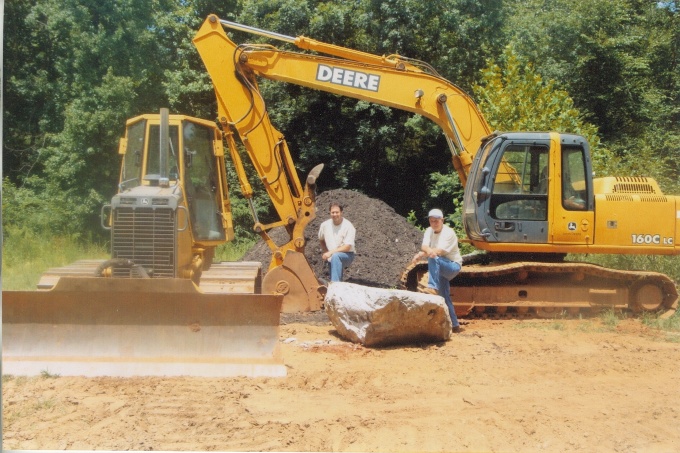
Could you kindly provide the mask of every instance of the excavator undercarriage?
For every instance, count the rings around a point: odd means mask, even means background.
[[[544,318],[551,318],[567,314],[573,316],[601,311],[605,309],[622,309],[635,313],[648,312],[664,312],[664,316],[670,316],[678,307],[678,293],[674,282],[666,275],[654,272],[626,271],[607,268],[588,263],[561,261],[562,255],[549,256],[545,261],[491,261],[486,254],[473,254],[465,257],[461,272],[451,281],[451,295],[457,315],[463,317],[517,317],[534,316]],[[402,289],[417,291],[419,287],[427,286],[427,262],[421,262],[408,266],[401,276]]]

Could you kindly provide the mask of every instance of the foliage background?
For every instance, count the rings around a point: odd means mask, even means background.
[[[114,194],[119,170],[117,144],[127,118],[169,107],[173,112],[214,119],[216,108],[212,87],[191,39],[207,14],[292,36],[306,35],[315,39],[377,54],[396,53],[428,62],[444,76],[474,96],[494,130],[557,130],[585,134],[591,142],[598,174],[646,175],[657,178],[666,193],[680,193],[678,167],[680,160],[680,15],[676,3],[641,0],[364,0],[351,1],[291,0],[14,0],[5,4],[4,32],[2,220],[5,238],[27,234],[64,236],[92,242],[105,241],[98,219],[100,206]],[[263,81],[262,86],[274,125],[284,132],[301,176],[321,161],[326,165],[318,190],[349,187],[386,202],[404,216],[421,219],[428,208],[437,204],[456,219],[462,189],[452,169],[444,138],[434,125],[416,115],[296,86]],[[252,221],[232,178],[233,198],[239,237],[249,241]],[[264,41],[256,36],[237,34],[237,42]],[[257,204],[264,213],[269,207],[261,192]]]

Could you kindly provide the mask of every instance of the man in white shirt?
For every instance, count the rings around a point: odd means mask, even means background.
[[[442,295],[448,308],[453,327],[453,332],[460,332],[460,327],[450,295],[450,281],[460,272],[463,260],[459,250],[457,237],[455,231],[444,223],[443,214],[440,209],[431,209],[428,215],[430,227],[426,229],[420,252],[413,257],[412,262],[415,263],[427,257],[429,278],[427,287],[419,290],[425,293]]]
[[[342,281],[343,269],[347,267],[352,263],[355,253],[355,239],[356,231],[351,222],[343,217],[343,206],[337,203],[330,204],[330,214],[331,218],[325,221],[320,225],[319,234],[318,234],[322,251],[322,259],[330,262],[330,282]]]

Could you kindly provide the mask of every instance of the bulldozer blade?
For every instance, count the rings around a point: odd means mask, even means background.
[[[203,293],[188,279],[134,279],[61,277],[51,291],[3,291],[2,296],[2,318],[3,374],[22,375],[37,375],[45,373],[68,376],[199,376],[204,377],[249,376],[283,377],[286,373],[278,342],[279,317],[282,301],[281,295]]]

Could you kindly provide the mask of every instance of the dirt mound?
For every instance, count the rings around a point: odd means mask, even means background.
[[[344,189],[325,191],[317,196],[317,217],[310,223],[305,233],[306,247],[305,256],[318,277],[328,279],[328,269],[321,258],[321,250],[317,236],[320,224],[329,217],[329,205],[334,201],[344,206],[344,217],[351,221],[357,230],[356,241],[356,253],[354,261],[344,275],[344,281],[361,284],[368,286],[389,288],[398,286],[400,275],[420,246],[423,233],[409,223],[389,206],[380,200],[371,198],[358,192]],[[243,260],[263,262],[263,269],[268,268],[271,258],[271,251],[263,241],[259,241],[244,255]],[[278,244],[285,243],[288,239],[284,228],[278,228],[271,231],[272,238]]]

